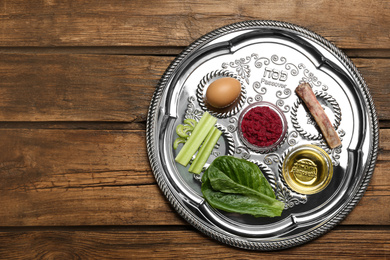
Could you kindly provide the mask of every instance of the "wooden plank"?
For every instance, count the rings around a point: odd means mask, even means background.
[[[140,57],[94,55],[0,55],[0,121],[110,121],[133,122],[145,121],[148,109],[155,87],[163,72],[173,58],[169,57]]]
[[[390,115],[388,107],[389,107],[390,89],[390,73],[386,72],[390,69],[390,59],[384,59],[380,60],[372,59],[352,59],[354,63],[359,70],[366,81],[375,104],[377,110],[378,118],[381,120],[388,120]]]
[[[150,101],[159,79],[174,58],[172,57],[109,55],[86,55],[48,54],[0,54],[0,121],[21,121],[25,122],[64,121],[145,122]],[[354,59],[354,61],[366,79],[377,107],[379,119],[384,120],[390,120],[390,111],[388,107],[390,81],[388,70],[390,66],[390,59]]]
[[[108,121],[104,122],[94,121],[89,122],[87,121],[45,121],[41,122],[37,121],[32,122],[20,121],[8,121],[4,122],[0,121],[0,129],[63,129],[61,130],[70,129],[76,129],[83,130],[81,129],[95,130],[145,130],[146,126],[146,121],[134,122],[113,122]]]
[[[147,56],[151,55],[162,56],[175,56],[181,53],[185,47],[181,46],[67,46],[45,47],[0,47],[0,54],[12,54],[16,55],[25,54],[85,54],[112,55],[142,55]],[[377,50],[373,49],[368,50],[362,49],[348,49],[346,54],[351,54],[353,58],[354,56],[363,57],[378,58],[390,57],[390,50],[384,49]]]
[[[204,34],[224,25],[245,20],[262,19],[280,20],[297,24],[310,29],[334,42],[342,48],[389,48],[389,42],[388,31],[390,22],[389,11],[389,2],[385,0],[372,2],[368,1],[360,1],[356,3],[346,3],[338,1],[314,1],[308,2],[283,0],[273,1],[235,1],[231,0],[222,2],[196,1],[150,1],[146,2],[142,0],[98,2],[94,1],[62,2],[36,0],[30,1],[18,1],[6,0],[1,2],[0,15],[0,46],[158,46],[185,46]]]
[[[112,186],[100,184],[102,187],[92,188],[39,188],[35,190],[17,191],[2,191],[0,200],[1,206],[0,222],[2,227],[18,226],[22,227],[33,226],[72,226],[85,225],[89,226],[96,225],[126,225],[130,226],[147,225],[189,225],[172,207],[156,185],[128,186]],[[390,225],[390,199],[389,192],[373,192],[367,191],[363,198],[348,216],[340,225]]]
[[[161,194],[152,175],[147,157],[144,131],[111,131],[77,130],[21,130],[9,129],[0,131],[0,143],[2,148],[7,149],[7,153],[0,153],[0,222],[2,226],[71,225],[135,225],[168,224],[173,223],[184,223],[175,214]],[[158,217],[154,221],[152,216]]]
[[[180,54],[186,46],[67,46],[45,47],[4,47],[0,46],[0,54],[14,54],[18,55],[23,54],[88,54],[111,55],[140,55],[147,56],[151,55],[162,56],[175,56]],[[347,56],[351,58],[390,58],[390,49],[371,49],[342,49]]]
[[[150,231],[140,230],[92,231],[50,231],[0,232],[0,254],[6,259],[91,259],[180,259],[184,256],[188,259],[303,259],[387,259],[390,255],[390,230],[374,230],[336,229],[302,246],[274,252],[267,252],[244,250],[225,245],[209,238],[195,230]]]
[[[38,188],[33,191],[1,191],[1,195],[0,201],[2,204],[1,208],[3,211],[0,216],[0,220],[1,226],[7,227],[12,226],[72,226],[87,225],[87,226],[98,225],[188,225],[170,206],[168,201],[165,199],[156,185],[128,186],[112,186],[107,185],[96,188],[50,188],[46,189],[42,188]]]
[[[5,153],[0,153],[0,226],[52,226],[93,225],[187,225],[178,215],[156,185],[147,157],[144,131],[123,131],[36,129],[2,129],[0,133],[0,147]],[[343,223],[350,225],[390,225],[390,198],[389,159],[386,151],[390,148],[390,130],[381,130],[381,155],[371,183],[362,200]]]
[[[353,58],[389,58],[390,56],[390,49],[344,49],[343,51],[345,52],[348,57]]]
[[[0,190],[27,190],[59,188],[63,189],[80,188],[100,188],[104,186],[123,186],[147,184],[155,183],[149,164],[146,150],[145,131],[123,131],[119,130],[109,131],[83,130],[58,130],[36,129],[28,130],[6,129],[0,131],[0,146],[5,153],[0,153]]]

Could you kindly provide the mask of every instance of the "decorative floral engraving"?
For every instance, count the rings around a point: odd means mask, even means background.
[[[286,113],[290,111],[290,106],[288,105],[286,105],[283,107],[284,103],[285,102],[281,99],[286,99],[291,96],[292,91],[288,88],[287,88],[283,90],[284,91],[279,90],[276,92],[276,96],[280,99],[276,101],[276,105],[281,108],[283,108],[282,110],[282,111]]]
[[[239,120],[235,117],[231,117],[230,119],[229,117],[229,123],[230,123],[227,128],[229,132],[233,133],[234,132],[237,130],[237,126],[236,125],[238,121]]]
[[[236,147],[236,151],[235,149],[236,154],[243,154],[240,156],[244,159],[248,159],[247,160],[251,157],[251,155],[247,147],[243,146]]]
[[[316,86],[321,86],[321,83],[315,75],[307,69],[306,68],[303,72],[305,76],[301,79],[304,80],[304,81]]]
[[[188,103],[184,118],[187,119],[193,119],[197,121],[199,121],[203,114],[203,111],[196,109],[196,108],[194,103],[196,99],[192,96],[191,95],[188,99]]]
[[[271,58],[271,60],[274,64],[279,65],[284,65],[287,61],[288,60],[284,57],[280,57],[280,58],[276,55],[272,55]]]
[[[287,88],[283,90],[284,91],[279,90],[276,92],[276,96],[281,99],[286,99],[291,96],[292,92],[291,89]]]
[[[263,100],[262,96],[261,95],[257,95],[253,98],[254,97],[250,97],[247,99],[247,103],[250,104],[254,103],[255,102],[259,102]]]
[[[338,146],[340,147],[337,147],[333,149],[332,150],[331,156],[334,162],[334,166],[336,166],[340,165],[340,161],[339,160],[341,156],[340,155],[342,151],[342,146]]]
[[[264,157],[263,162],[267,165],[272,165],[274,163],[278,163],[280,162],[280,158],[279,154],[273,153],[271,154],[269,154]]]
[[[340,137],[344,137],[346,133],[343,129],[340,129],[338,132],[338,133]]]
[[[293,131],[289,133],[287,137],[287,143],[291,146],[295,146],[293,145],[297,144],[297,140],[296,139],[294,139],[298,137],[298,133],[297,131]]]
[[[288,63],[285,65],[285,69],[287,70],[291,70],[290,72],[292,76],[297,76],[299,73],[299,68],[293,64],[292,63]]]
[[[218,157],[222,154],[218,151],[214,151],[210,154],[213,155],[214,157]]]
[[[196,180],[196,181],[201,183],[202,175],[200,174],[192,174],[194,180]]]
[[[265,57],[259,57],[258,54],[252,54],[251,56],[254,58],[255,62],[255,64],[254,62],[256,68],[260,68],[264,65],[269,65],[270,63],[270,59],[269,59]]]
[[[276,199],[285,203],[285,209],[291,208],[296,205],[301,204],[305,204],[307,201],[307,196],[293,192],[286,187],[281,181],[277,182],[276,194]]]
[[[233,62],[228,63],[224,63],[222,64],[222,68],[227,69],[229,65],[230,67],[235,69],[238,75],[248,84],[249,84],[249,80],[251,69],[250,71],[250,66],[247,64],[251,61],[251,57],[250,56],[246,56],[248,57],[238,59]]]
[[[299,69],[304,69],[303,72],[304,75],[299,83],[306,82],[312,85],[312,86],[321,87],[323,91],[326,91],[330,88],[326,85],[323,85],[314,74],[307,69],[306,68],[304,64],[300,64],[298,65]]]
[[[284,57],[280,57],[280,59],[278,55],[272,55],[270,59],[266,57],[261,57],[260,58],[258,54],[252,54],[252,58],[253,57],[255,62],[254,64],[256,68],[262,68],[264,64],[265,65],[269,65],[272,60],[273,64],[281,66],[281,65],[285,65],[285,69],[289,71],[292,76],[296,76],[299,74],[300,70],[304,68],[303,64],[300,65],[302,66],[297,66],[292,63],[287,63],[287,59]]]
[[[254,91],[257,93],[258,93],[254,98],[254,100],[251,96],[251,98],[248,98],[248,103],[250,104],[256,101],[258,102],[263,100],[263,95],[267,93],[267,88],[265,87],[261,87],[261,83],[259,81],[255,81],[252,86]]]
[[[289,105],[285,105],[283,108],[284,102],[284,101],[280,99],[276,101],[276,105],[281,108],[281,109],[284,113],[288,113],[290,111],[290,107]]]

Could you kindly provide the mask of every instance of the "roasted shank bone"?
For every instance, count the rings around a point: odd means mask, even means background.
[[[326,114],[317,99],[311,87],[308,83],[302,83],[295,90],[297,94],[303,101],[316,122],[320,129],[324,137],[330,148],[335,148],[341,145],[341,141],[338,135]]]

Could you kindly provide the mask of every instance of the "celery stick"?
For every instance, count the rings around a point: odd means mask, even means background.
[[[187,166],[192,157],[196,152],[216,122],[218,120],[212,116],[207,112],[205,112],[200,120],[192,132],[192,133],[174,160],[184,166]]]
[[[195,159],[191,165],[188,171],[196,174],[200,174],[212,151],[222,133],[222,132],[215,127],[213,127],[213,128],[209,133],[202,145]]]

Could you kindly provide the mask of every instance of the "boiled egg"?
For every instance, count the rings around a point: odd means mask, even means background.
[[[211,83],[207,89],[206,94],[206,102],[213,107],[218,108],[224,108],[229,106],[235,102],[239,98],[241,91],[241,83],[237,79],[229,77],[225,77],[216,80]]]

